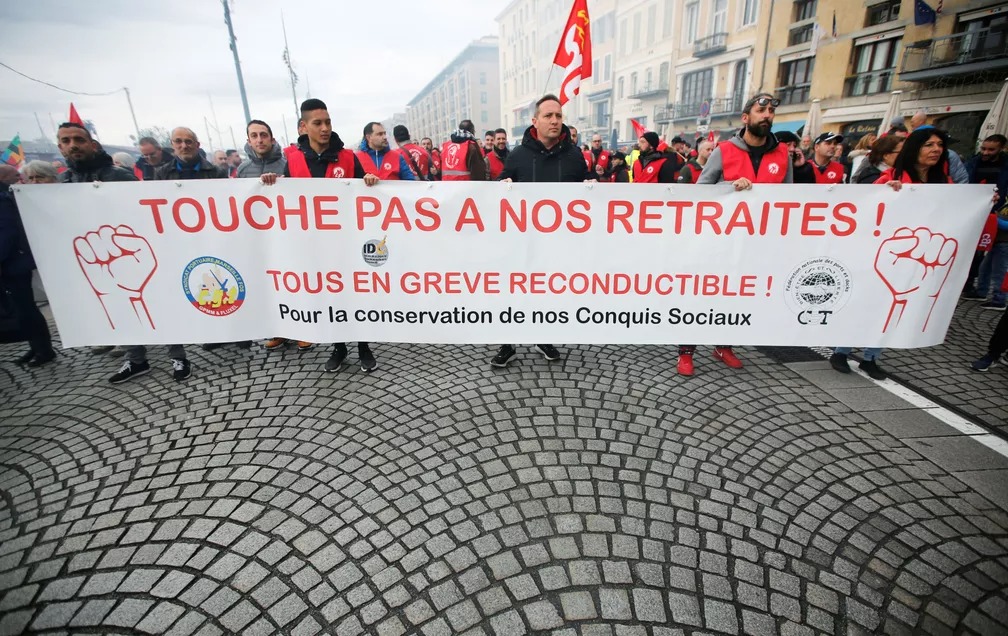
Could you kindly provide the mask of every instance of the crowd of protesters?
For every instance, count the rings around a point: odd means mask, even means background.
[[[218,151],[207,157],[194,130],[181,126],[171,130],[170,150],[148,136],[138,141],[139,159],[123,152],[109,156],[82,125],[64,122],[58,130],[58,146],[67,166],[29,161],[20,171],[0,165],[0,275],[7,312],[14,317],[30,349],[16,361],[35,368],[55,360],[48,327],[32,296],[31,277],[34,263],[9,186],[20,181],[34,183],[240,178],[258,178],[268,186],[280,178],[356,178],[370,186],[384,180],[584,182],[709,184],[729,181],[737,191],[749,189],[754,183],[879,184],[898,190],[906,183],[976,183],[997,185],[991,220],[997,222],[990,246],[976,254],[962,298],[979,301],[983,309],[1003,312],[985,355],[970,365],[975,371],[987,371],[1008,349],[1008,328],[1005,285],[1008,268],[1008,159],[1005,136],[993,134],[981,141],[980,152],[965,162],[949,148],[949,135],[916,116],[906,125],[901,117],[893,121],[885,134],[860,137],[852,148],[834,131],[801,138],[790,132],[772,132],[778,99],[762,92],[749,99],[742,110],[742,129],[724,142],[702,137],[692,146],[679,135],[667,143],[655,132],[644,132],[632,147],[606,149],[597,133],[582,147],[575,127],[564,124],[560,101],[550,94],[537,101],[532,121],[520,141],[512,146],[504,129],[487,130],[481,144],[472,121],[464,119],[440,146],[427,136],[415,142],[403,124],[392,129],[393,149],[383,124],[368,122],[356,147],[348,148],[333,128],[325,102],[310,98],[301,105],[297,143],[282,149],[265,120],[249,121],[244,161],[236,150]],[[146,347],[130,346],[110,383],[124,382],[150,371]],[[183,345],[171,345],[167,351],[174,380],[185,380],[193,372]],[[879,381],[888,377],[878,364],[881,349],[867,348],[858,367]],[[695,345],[679,345],[677,372],[685,377],[694,374]],[[327,372],[338,372],[349,356],[346,343],[336,343],[324,367]],[[715,346],[712,355],[733,370],[744,366],[729,344]],[[836,347],[829,363],[840,373],[849,373],[850,347]],[[358,359],[363,372],[376,370],[377,361],[367,342],[359,342]],[[502,345],[489,364],[505,368],[517,355],[514,345]],[[315,345],[276,337],[263,343],[268,351],[291,345],[304,352]],[[563,356],[553,344],[534,344],[535,350],[550,362]],[[113,347],[93,347],[93,353],[106,353]],[[225,343],[207,343],[204,349],[215,349]]]

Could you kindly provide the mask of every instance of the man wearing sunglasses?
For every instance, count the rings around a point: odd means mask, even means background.
[[[140,138],[138,142],[138,146],[141,156],[136,162],[135,166],[141,174],[137,177],[143,180],[152,180],[154,177],[154,172],[156,168],[175,159],[169,150],[161,147],[158,141],[149,136]]]
[[[746,103],[742,115],[743,128],[732,138],[719,144],[707,161],[697,183],[708,184],[731,182],[737,191],[752,189],[753,183],[793,183],[793,171],[788,147],[779,141],[771,132],[775,111],[780,102],[770,94],[760,92]],[[689,376],[694,374],[693,356],[696,345],[680,345],[677,369],[680,375]],[[734,369],[742,368],[743,364],[728,345],[721,345],[714,348],[714,357]]]
[[[778,141],[771,131],[776,108],[780,102],[770,94],[760,93],[750,99],[745,105],[742,115],[743,128],[732,138],[720,143],[709,159],[697,183],[706,184],[732,182],[736,190],[750,189],[753,183],[793,183],[792,166],[786,146]]]

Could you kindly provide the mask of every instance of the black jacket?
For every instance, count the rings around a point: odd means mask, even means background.
[[[112,159],[106,152],[100,150],[89,160],[75,161],[67,159],[68,169],[61,174],[61,180],[65,183],[88,183],[96,181],[106,182],[127,181],[137,181],[136,177],[131,170],[114,166]]]
[[[346,147],[337,133],[332,132],[329,145],[322,153],[317,153],[312,149],[307,135],[301,135],[298,139],[297,146],[304,156],[310,172],[313,178],[324,178],[329,163],[336,162],[338,153]],[[354,171],[353,178],[362,179],[366,174],[358,158],[354,154]],[[285,165],[283,173],[285,177],[291,177],[289,163]]]
[[[882,171],[875,165],[870,164],[866,158],[857,172],[852,177],[852,183],[861,184],[874,184],[877,179],[882,176]]]
[[[186,166],[177,158],[155,167],[154,180],[183,180],[228,178],[228,173],[226,169],[214,165],[201,155],[193,166]]]
[[[0,276],[5,278],[19,276],[29,275],[35,266],[26,235],[24,231],[17,206],[13,195],[8,186],[0,185],[0,217]]]
[[[524,133],[522,143],[508,154],[503,171],[500,176],[501,180],[509,178],[516,182],[581,182],[591,179],[581,150],[571,143],[569,129],[563,124],[559,143],[549,150],[539,141],[534,127],[530,126]]]
[[[144,180],[153,180],[156,168],[176,160],[170,149],[166,148],[161,148],[163,162],[157,166],[151,165],[142,155],[136,162],[136,167],[141,171]]]

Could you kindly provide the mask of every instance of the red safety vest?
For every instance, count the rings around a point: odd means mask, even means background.
[[[491,152],[487,157],[490,179],[496,181],[504,169],[504,162],[499,157],[496,152]]]
[[[143,179],[143,173],[140,167],[136,165],[134,165],[133,170],[134,175],[137,179],[138,180],[142,181]]]
[[[656,159],[648,163],[647,166],[642,168],[642,162],[639,160],[633,164],[633,183],[659,183],[658,178],[663,165],[667,160],[667,158],[662,158]]]
[[[468,141],[461,143],[457,143],[449,141],[442,145],[441,160],[442,169],[441,173],[443,181],[467,181],[471,180],[471,174],[467,166],[467,156],[472,143]]]
[[[814,173],[817,184],[834,184],[841,183],[844,175],[844,169],[838,162],[830,161],[822,172],[813,160],[810,163]]]
[[[347,149],[339,150],[336,161],[328,163],[325,174],[325,178],[354,178],[355,170],[353,153]],[[291,145],[284,149],[290,176],[298,178],[311,178],[312,176],[303,152],[297,146]]]
[[[748,153],[734,145],[731,141],[723,141],[717,146],[721,149],[723,180],[731,182],[741,178],[746,178],[755,183],[783,183],[787,173],[789,158],[787,146],[781,142],[774,149],[764,155],[760,165],[758,174],[754,174],[752,163]]]
[[[587,169],[590,171],[594,169],[594,158],[590,150],[582,150],[582,153],[585,160]]]
[[[409,153],[421,174],[417,176],[426,180],[429,176],[429,157],[427,152],[421,147],[415,144],[404,144],[401,148]]]
[[[602,166],[604,172],[607,170],[609,165],[610,155],[609,151],[602,150],[596,160],[592,151],[587,151],[586,157],[590,162],[588,166],[589,171],[594,171],[597,166]]]
[[[690,183],[696,184],[703,169],[697,161],[691,159],[684,164],[690,166],[690,173],[691,179]],[[682,170],[680,170],[680,175],[682,174]]]
[[[880,177],[873,184],[885,184],[895,179],[894,172],[894,168],[889,168],[880,175]],[[910,176],[909,172],[905,171],[900,175],[899,182],[906,184],[911,184],[915,183]],[[952,183],[952,179],[946,176],[946,183]]]
[[[399,150],[389,149],[381,159],[382,166],[376,166],[373,157],[367,152],[358,150],[355,153],[363,168],[366,173],[376,175],[382,180],[399,180],[400,157]]]

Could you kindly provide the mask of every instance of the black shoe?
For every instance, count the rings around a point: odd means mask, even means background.
[[[879,368],[875,360],[864,360],[859,365],[859,369],[865,372],[874,380],[885,380],[888,376],[883,370]]]
[[[29,350],[29,351],[16,359],[15,363],[19,365],[24,365],[29,363],[35,356],[34,350]]]
[[[103,355],[113,351],[114,347],[112,346],[90,346],[90,352],[95,355]]]
[[[561,356],[559,351],[551,344],[541,344],[534,347],[547,361],[554,361],[559,360]]]
[[[987,296],[978,292],[974,288],[966,291],[962,294],[962,298],[966,300],[987,300]]]
[[[359,359],[362,371],[369,373],[376,369],[377,363],[375,358],[368,345],[360,342],[359,347]]]
[[[225,343],[206,343],[202,345],[203,350],[207,351],[211,351],[222,347]]]
[[[324,368],[326,372],[334,373],[340,370],[348,354],[347,349],[345,345],[341,346],[337,345],[326,363]]]
[[[993,301],[989,301],[982,304],[979,306],[983,309],[999,311],[1005,311],[1006,307],[1006,303],[997,303]]]
[[[55,360],[56,356],[55,352],[50,349],[49,351],[35,354],[33,359],[27,362],[27,366],[32,368],[41,366]]]
[[[833,353],[829,359],[830,364],[833,369],[841,373],[848,374],[852,372],[849,366],[847,355],[840,353]]]
[[[150,369],[148,361],[138,362],[125,361],[119,371],[109,378],[109,382],[113,384],[117,384],[125,382],[135,377],[148,373]]]
[[[513,358],[516,352],[515,348],[511,345],[502,345],[496,355],[491,360],[490,364],[494,367],[503,368],[507,366]]]
[[[184,359],[172,359],[173,377],[174,380],[179,381],[185,380],[191,376],[191,365],[187,359],[183,358]]]

